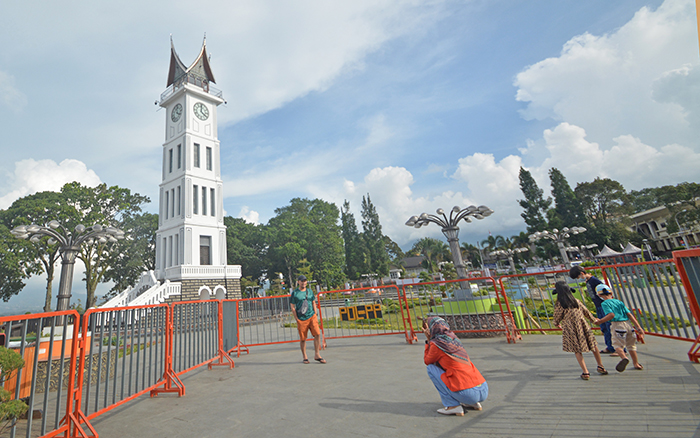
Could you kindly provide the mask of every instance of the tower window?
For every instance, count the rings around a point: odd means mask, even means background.
[[[177,186],[177,215],[180,216],[181,214],[181,186]]]
[[[193,187],[193,198],[192,202],[193,210],[193,214],[198,214],[199,190],[198,192],[199,187],[195,184]]]
[[[200,265],[211,265],[211,236],[200,236]]]
[[[170,215],[171,217],[175,217],[175,188],[171,189],[171,210]]]
[[[173,167],[173,151],[171,148],[169,151],[169,173],[172,173]]]
[[[200,145],[195,143],[194,146],[194,167],[199,168],[200,166]]]
[[[211,147],[207,147],[206,150],[206,169],[208,170],[212,170],[212,149]]]
[[[207,189],[206,187],[202,187],[202,215],[207,215]]]
[[[169,191],[166,191],[165,194],[165,204],[164,213],[165,219],[168,219],[169,205]]]
[[[216,205],[215,198],[215,191],[213,187],[211,190],[210,188],[210,212],[211,216],[215,216],[215,203]]]
[[[182,148],[180,144],[178,145],[177,146],[177,168],[179,169],[181,168],[182,160]]]

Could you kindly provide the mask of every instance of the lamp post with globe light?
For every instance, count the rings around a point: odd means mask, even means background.
[[[10,232],[16,237],[22,239],[29,239],[30,242],[37,243],[44,237],[48,237],[48,245],[60,244],[59,250],[62,260],[62,264],[56,308],[57,311],[69,310],[75,261],[78,253],[83,243],[92,243],[96,241],[100,243],[113,242],[124,238],[124,232],[114,227],[103,227],[98,224],[87,227],[83,225],[77,225],[72,233],[55,220],[51,220],[44,226],[34,224],[17,226]]]
[[[561,230],[555,229],[548,231],[537,232],[530,235],[529,240],[533,243],[542,239],[548,239],[557,243],[562,259],[567,268],[571,268],[570,263],[567,253],[565,242],[570,236],[582,233],[586,231],[586,228],[582,227],[574,227],[570,228],[566,227]]]
[[[513,257],[515,255],[529,250],[526,246],[521,248],[509,249],[502,249],[491,252],[490,255],[498,257],[501,256],[505,256],[508,258],[511,269],[514,273],[516,272]]]
[[[456,271],[459,278],[467,278],[467,272],[464,265],[459,244],[459,230],[458,223],[462,220],[470,224],[472,217],[476,219],[480,220],[491,215],[494,212],[488,207],[483,205],[478,207],[472,205],[462,209],[458,206],[454,206],[450,211],[448,216],[441,207],[436,210],[437,215],[425,213],[409,218],[405,225],[417,228],[425,226],[432,222],[440,226],[444,235],[448,241]]]

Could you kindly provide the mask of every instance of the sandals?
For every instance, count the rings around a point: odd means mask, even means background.
[[[625,358],[624,357],[616,366],[616,370],[621,373],[622,372],[624,372],[629,362],[629,359]]]
[[[597,368],[597,372],[602,375],[608,375],[608,371],[602,366],[598,365]]]
[[[322,364],[326,364],[327,362],[324,358],[320,357],[321,358],[315,358],[314,360]]]
[[[589,380],[590,378],[590,373],[582,373],[580,377],[581,377],[581,379],[585,380]]]
[[[634,365],[634,368],[638,370],[643,370],[644,368],[642,364],[636,364],[638,365]]]
[[[308,358],[304,358],[302,363],[305,364],[310,364],[310,362]]]

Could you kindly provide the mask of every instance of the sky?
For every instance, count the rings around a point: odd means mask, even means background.
[[[359,225],[362,196],[369,194],[378,211],[384,232],[406,250],[421,237],[443,238],[437,225],[416,229],[403,225],[411,215],[459,206],[486,205],[495,210],[493,216],[461,226],[460,240],[475,243],[493,235],[511,236],[526,229],[520,214],[519,167],[528,168],[542,189],[549,193],[548,170],[556,166],[572,186],[599,177],[615,179],[631,190],[697,180],[700,175],[700,53],[693,0],[387,0],[319,1],[239,0],[229,2],[199,1],[99,2],[0,2],[0,150],[0,209],[36,191],[57,190],[66,182],[117,185],[151,197],[145,211],[156,212],[166,113],[154,103],[166,88],[171,36],[178,55],[187,66],[196,59],[205,36],[213,73],[226,101],[218,110],[225,213],[255,223],[265,223],[293,198],[321,198],[340,207],[347,199]],[[43,281],[36,277],[26,286],[42,295]]]

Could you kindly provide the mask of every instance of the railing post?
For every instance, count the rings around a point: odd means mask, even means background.
[[[217,304],[218,314],[218,357],[209,362],[208,367],[211,370],[213,366],[229,366],[229,370],[235,367],[234,361],[230,357],[224,350],[223,341],[223,301],[219,300]]]
[[[185,395],[185,387],[183,383],[173,371],[173,346],[174,328],[173,317],[174,309],[172,304],[168,306],[166,313],[166,338],[165,361],[165,369],[163,377],[164,381],[164,387],[151,390],[150,395],[152,398],[162,392],[176,392],[180,397]]]

